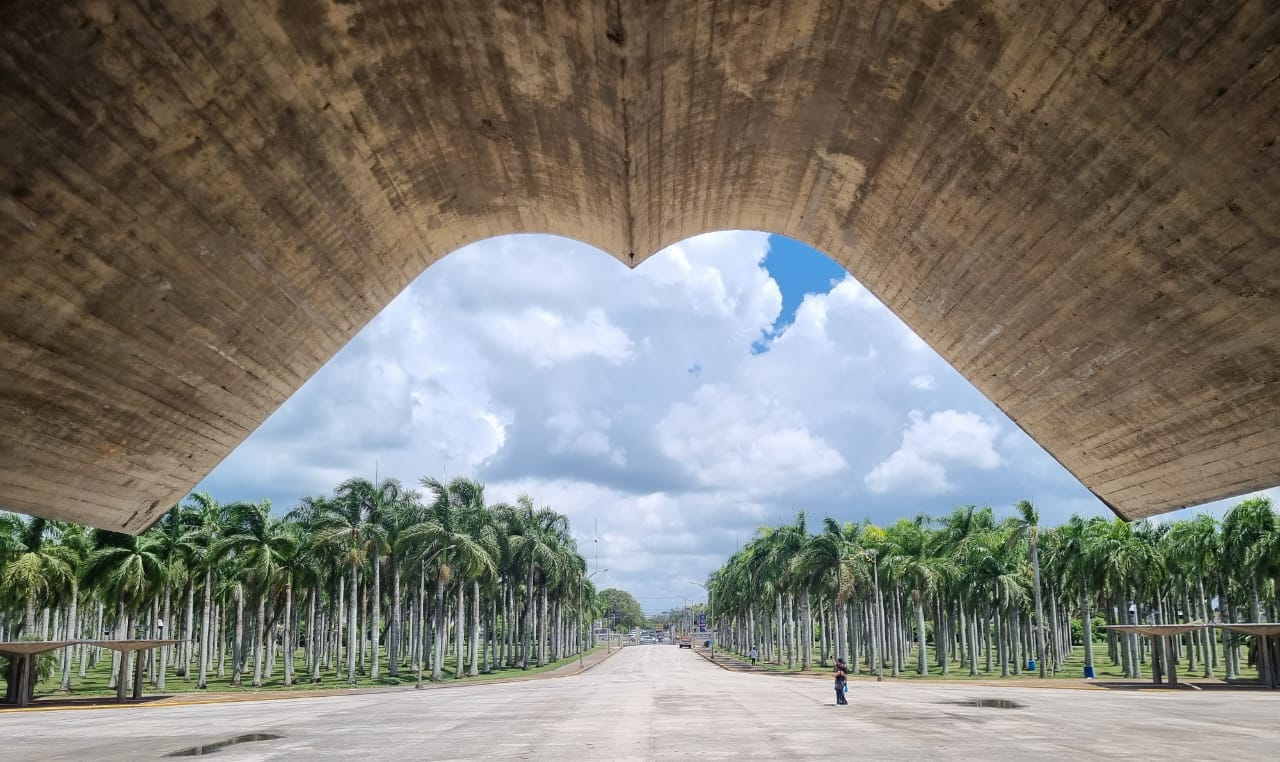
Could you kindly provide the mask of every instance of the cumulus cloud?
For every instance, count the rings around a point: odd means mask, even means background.
[[[724,384],[700,386],[689,401],[676,403],[656,425],[660,450],[692,474],[700,485],[722,489],[743,488],[750,492],[782,493],[798,482],[830,476],[846,468],[845,459],[821,438],[810,431],[799,411],[784,408],[770,397],[743,394]]]
[[[952,491],[955,487],[947,479],[947,467],[968,467],[991,471],[1002,463],[995,445],[1001,427],[972,413],[947,410],[933,413],[927,419],[918,409],[909,413],[909,423],[903,433],[901,446],[863,478],[866,484],[874,493],[896,492],[932,495]]]
[[[543,308],[527,307],[518,314],[498,314],[493,316],[480,327],[492,342],[512,356],[525,358],[541,369],[582,357],[597,356],[615,364],[620,364],[631,357],[631,341],[625,332],[612,324],[600,309],[591,309],[583,317],[566,317]]]
[[[512,500],[522,492],[570,516],[580,550],[610,570],[599,583],[627,588],[652,612],[702,595],[694,585],[763,524],[788,519],[794,511],[884,522],[924,510],[942,513],[959,502],[1008,506],[1024,496],[1035,499],[1047,523],[1064,510],[1098,502],[851,277],[799,299],[792,319],[782,315],[782,291],[764,264],[771,239],[760,233],[725,232],[685,240],[631,269],[600,251],[562,238],[518,235],[481,241],[443,258],[413,283],[199,486],[224,500],[269,498],[281,510],[354,474],[394,476],[413,486],[424,476],[469,476],[485,481],[490,500]]]

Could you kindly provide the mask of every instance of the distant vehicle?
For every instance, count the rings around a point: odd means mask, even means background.
[[[686,634],[678,635],[677,642],[678,648],[687,648],[692,649],[692,640],[690,635]]]
[[[656,644],[658,641],[656,637],[649,635],[642,635],[639,640],[639,644]]]

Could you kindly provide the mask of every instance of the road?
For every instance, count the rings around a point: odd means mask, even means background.
[[[586,760],[699,758],[704,759],[1058,759],[1083,754],[1109,758],[1146,759],[1194,756],[1198,759],[1258,759],[1272,757],[1280,739],[1274,719],[1280,715],[1280,694],[1259,692],[1180,692],[1076,690],[854,681],[850,689],[850,706],[836,708],[828,681],[733,673],[719,669],[688,650],[658,645],[630,647],[582,675],[509,684],[463,685],[446,689],[220,704],[0,714],[0,760],[139,760],[242,734],[270,733],[282,738],[227,747],[216,754],[219,762],[242,760],[509,759]],[[1014,701],[1021,708],[986,708],[965,704],[980,699]]]

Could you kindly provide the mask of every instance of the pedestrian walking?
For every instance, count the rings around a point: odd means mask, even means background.
[[[837,658],[835,669],[835,683],[836,705],[848,705],[846,694],[847,684],[847,674],[845,662],[842,658]]]
[[[758,651],[756,647],[752,646],[749,652],[749,657],[751,661],[751,665],[755,666],[758,656]]]

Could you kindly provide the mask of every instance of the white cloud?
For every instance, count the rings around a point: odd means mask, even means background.
[[[402,293],[201,485],[223,500],[271,498],[281,510],[354,474],[394,476],[414,486],[422,476],[472,476],[486,482],[490,500],[513,499],[522,491],[570,516],[582,552],[593,556],[592,525],[599,523],[602,584],[625,587],[653,612],[702,594],[688,579],[700,580],[762,524],[784,520],[801,507],[812,515],[889,522],[903,515],[902,494],[913,494],[910,511],[944,512],[957,502],[1009,506],[1020,497],[1034,497],[1046,522],[1094,499],[850,277],[802,300],[789,327],[758,354],[751,348],[777,321],[783,304],[780,286],[762,266],[770,240],[760,233],[729,232],[692,238],[653,256],[633,270],[589,246],[547,236],[503,237],[475,243],[440,260]],[[925,389],[933,414],[912,413]]]
[[[624,331],[611,323],[601,309],[590,309],[584,317],[576,318],[561,315],[543,308],[529,307],[516,314],[500,314],[492,316],[480,326],[483,332],[498,346],[510,354],[527,359],[537,368],[546,368],[582,357],[597,356],[615,364],[621,364],[630,358],[632,342]]]
[[[872,492],[882,494],[890,492],[904,492],[910,494],[936,495],[950,491],[954,488],[947,480],[945,467],[940,463],[928,460],[919,453],[911,450],[900,449],[866,475],[864,481]]]
[[[547,429],[554,434],[548,445],[554,452],[578,454],[588,456],[607,456],[610,461],[618,465],[625,465],[626,461],[625,453],[622,449],[614,447],[609,436],[610,420],[602,414],[596,411],[585,414],[575,410],[562,410],[552,415],[546,422]]]
[[[737,488],[752,493],[785,491],[789,485],[799,481],[830,476],[846,468],[847,464],[842,456],[807,428],[800,412],[782,407],[768,396],[750,397],[722,384],[700,386],[689,401],[676,403],[658,423],[656,431],[661,451],[690,472],[701,486],[726,489]]]
[[[999,425],[984,420],[974,413],[949,410],[934,413],[926,419],[920,411],[913,410],[909,415],[910,422],[903,433],[901,446],[863,478],[866,484],[874,493],[900,492],[914,494],[938,494],[955,489],[947,477],[947,468],[972,468],[988,470],[998,467],[1002,461],[994,445],[1000,431]]]

